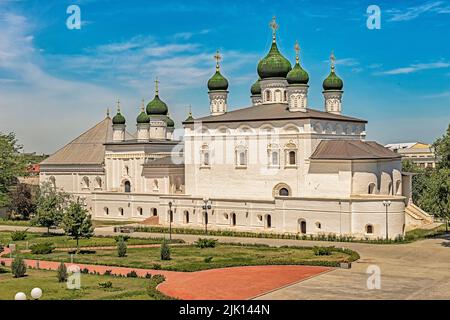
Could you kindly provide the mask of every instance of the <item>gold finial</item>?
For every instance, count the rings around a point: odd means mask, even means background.
[[[108,106],[106,114],[108,119],[110,116],[110,110]]]
[[[276,33],[279,27],[279,26],[276,22],[276,16],[273,16],[272,20],[269,25],[272,30],[273,40],[273,42],[276,42]]]
[[[145,110],[145,101],[143,98],[141,101],[141,111],[144,112]]]
[[[331,64],[331,68],[333,72],[335,69],[335,62],[336,60],[333,49],[331,52],[330,58]]]
[[[296,41],[294,48],[296,52],[296,61],[297,65],[299,63],[299,59],[300,47],[298,41]]]
[[[219,50],[217,50],[215,55],[214,56],[214,57],[216,61],[216,71],[219,71],[220,67],[219,63],[222,58],[220,54]]]
[[[192,107],[193,106],[189,105],[189,116],[192,116]]]
[[[159,82],[158,77],[156,77],[155,82],[155,93],[158,97],[159,93],[159,89],[158,86],[159,86]]]
[[[117,103],[117,113],[120,113],[120,101],[118,98]]]

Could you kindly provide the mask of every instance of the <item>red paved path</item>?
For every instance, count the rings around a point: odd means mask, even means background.
[[[263,294],[331,270],[333,268],[310,266],[259,266],[237,267],[207,270],[195,272],[181,272],[147,269],[143,269],[98,265],[74,264],[82,269],[86,268],[91,272],[97,272],[101,274],[108,270],[117,275],[125,275],[133,270],[142,278],[148,273],[153,275],[160,274],[166,276],[166,281],[158,286],[158,290],[169,296],[189,300],[239,300],[250,299]],[[28,267],[52,270],[56,270],[60,263],[51,261],[41,261],[26,259],[25,261]],[[4,262],[9,267],[11,263],[11,258],[0,258],[0,261]],[[9,248],[5,248],[5,251],[1,255],[5,255],[9,254]],[[70,262],[65,265],[70,266]]]

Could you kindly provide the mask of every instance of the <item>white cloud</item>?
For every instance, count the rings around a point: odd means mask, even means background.
[[[450,13],[450,7],[442,7],[444,1],[437,1],[433,2],[429,2],[418,6],[409,7],[403,10],[397,9],[386,10],[390,16],[389,21],[397,22],[402,21],[409,21],[415,19],[424,14],[428,12],[443,14]]]
[[[383,71],[376,74],[383,75],[389,75],[408,74],[424,70],[436,69],[449,68],[450,66],[450,62],[445,62],[439,61],[441,62],[424,63],[412,64],[409,66],[397,68],[391,70]]]

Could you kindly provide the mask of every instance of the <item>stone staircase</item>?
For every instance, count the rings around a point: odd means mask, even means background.
[[[143,221],[139,222],[139,224],[148,225],[158,226],[160,225],[159,221],[159,217],[157,216],[153,216],[148,218]]]
[[[429,214],[411,202],[405,209],[405,217],[406,231],[418,228],[422,228],[427,225],[433,224],[434,222],[434,217]]]

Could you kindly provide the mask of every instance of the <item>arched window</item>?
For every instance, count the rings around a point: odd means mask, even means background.
[[[266,90],[265,95],[266,101],[271,101],[271,94],[270,90]]]
[[[185,210],[184,213],[184,222],[185,224],[189,224],[190,221],[189,216],[189,211]]]
[[[316,227],[317,229],[321,229],[321,223],[320,222],[316,222]]]
[[[277,151],[273,151],[271,157],[271,164],[275,166],[279,165],[279,155]]]
[[[125,181],[124,186],[124,192],[126,193],[130,193],[131,191],[131,183],[129,181]]]
[[[109,215],[109,208],[107,207],[104,208],[105,215]]]
[[[368,187],[368,194],[374,194],[375,192],[375,187],[376,187],[375,183],[370,183]]]
[[[373,226],[371,224],[367,224],[365,230],[366,228],[366,234],[373,234]]]
[[[281,188],[279,191],[279,195],[282,196],[289,196],[289,190],[286,188]]]
[[[306,221],[303,219],[299,219],[298,222],[298,229],[299,233],[304,234],[306,234],[307,230],[306,226],[307,228]]]
[[[82,185],[83,189],[89,189],[90,182],[89,178],[85,176],[86,177],[83,177],[82,181]]]
[[[272,226],[271,215],[269,214],[265,216],[265,228],[271,228]]]
[[[153,216],[157,216],[158,214],[157,213],[157,209],[155,208],[151,208],[152,217]]]
[[[123,208],[119,208],[119,215],[122,216],[124,215],[124,209]]]
[[[181,190],[181,178],[179,177],[178,176],[175,180],[175,190],[176,192],[180,192]]]
[[[236,216],[236,215],[237,214],[233,213],[231,215],[231,222],[230,220],[231,226],[236,226],[236,219],[237,221]]]
[[[129,176],[129,167],[127,164],[124,168],[125,174],[127,176]]]
[[[139,215],[142,216],[143,214],[143,209],[139,207],[137,210]]]
[[[159,184],[157,179],[154,179],[153,182],[153,191],[158,191],[159,189]]]
[[[203,158],[203,165],[205,166],[209,166],[210,164],[210,160],[209,153],[207,150],[205,153],[204,151]]]
[[[240,152],[239,155],[239,165],[244,166],[246,165],[246,156],[245,152]]]
[[[289,151],[288,155],[289,165],[296,165],[296,152],[294,151]]]
[[[95,180],[95,188],[98,189],[102,189],[102,179],[100,177],[96,177]]]

